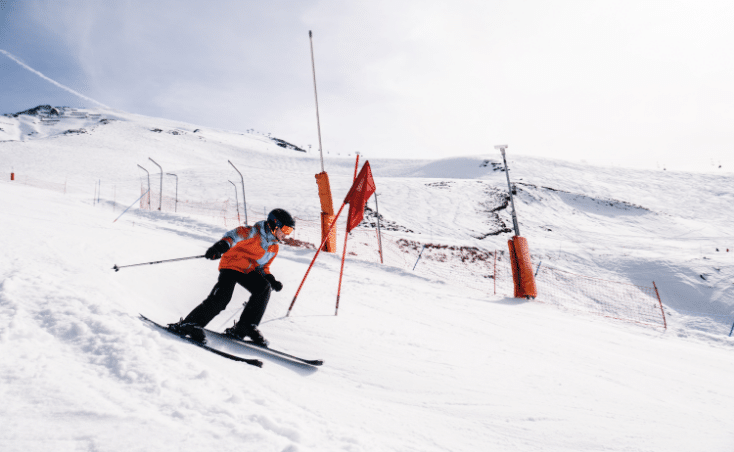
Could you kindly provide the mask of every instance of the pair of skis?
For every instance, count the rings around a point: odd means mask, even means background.
[[[313,366],[322,366],[323,360],[311,360],[302,358],[280,351],[258,345],[250,341],[239,340],[226,335],[209,330],[201,329],[209,336],[215,336],[221,339],[226,340],[251,349],[267,355],[297,363]],[[151,324],[169,333],[182,338],[193,344],[218,355],[235,361],[242,362],[258,367],[262,367],[263,363],[260,359],[248,359],[222,351],[195,340],[187,336],[183,336],[175,333],[163,325],[157,323],[141,314],[140,316],[142,320]]]

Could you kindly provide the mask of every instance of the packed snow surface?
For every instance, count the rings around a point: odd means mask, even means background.
[[[228,228],[206,217],[140,209],[135,200],[148,181],[138,164],[150,170],[152,186],[159,183],[159,171],[149,158],[179,177],[179,196],[194,201],[235,201],[231,181],[240,182],[228,159],[243,172],[250,214],[281,206],[301,218],[318,218],[320,208],[314,174],[321,171],[318,155],[283,148],[263,134],[239,134],[104,109],[65,111],[60,118],[26,115],[0,117],[0,204],[2,211],[0,242],[0,451],[177,451],[181,450],[320,451],[734,451],[734,338],[727,337],[734,318],[734,239],[732,234],[734,179],[731,174],[645,171],[583,165],[508,155],[521,234],[528,239],[535,260],[582,275],[642,285],[658,284],[669,328],[654,328],[573,312],[539,302],[510,298],[464,285],[447,271],[444,278],[356,257],[347,257],[338,316],[334,316],[340,255],[321,253],[289,317],[284,316],[315,251],[283,246],[271,269],[285,288],[272,296],[261,330],[275,348],[326,362],[320,369],[290,364],[220,343],[228,352],[264,360],[263,369],[227,360],[140,322],[140,312],[161,323],[176,322],[206,297],[217,278],[217,263],[201,259],[112,270],[114,266],[203,254]],[[512,224],[507,208],[497,208],[507,187],[500,156],[491,153],[436,161],[370,160],[378,189],[380,214],[397,232],[412,240],[506,250]],[[355,156],[343,151],[325,155],[335,204],[340,204],[352,181]],[[248,294],[239,287],[226,310],[208,326],[220,332],[235,320]],[[55,183],[53,191],[22,179]],[[165,178],[164,192],[173,191],[173,178]],[[113,222],[130,203],[134,208]]]

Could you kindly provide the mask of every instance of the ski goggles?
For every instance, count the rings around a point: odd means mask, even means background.
[[[295,229],[291,227],[286,225],[284,225],[281,227],[281,231],[286,235],[290,235],[294,230]]]

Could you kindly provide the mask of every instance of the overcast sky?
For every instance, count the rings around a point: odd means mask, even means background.
[[[494,144],[509,144],[508,152],[578,161],[624,163],[660,169],[713,168],[734,169],[734,1],[648,0],[409,1],[405,0],[241,1],[64,1],[0,0],[0,48],[49,78],[87,98],[77,96],[44,79],[0,53],[0,113],[16,112],[42,103],[94,107],[89,99],[129,112],[182,120],[198,125],[241,131],[255,129],[303,146],[318,144],[308,31],[313,31],[324,152],[345,154],[359,151],[368,157],[434,158],[481,154],[498,157]]]

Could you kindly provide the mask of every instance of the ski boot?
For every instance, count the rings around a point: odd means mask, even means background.
[[[179,322],[168,325],[168,330],[180,336],[185,337],[187,336],[193,340],[202,344],[206,343],[206,336],[203,330],[199,325],[192,323],[184,323],[182,318]]]
[[[240,340],[240,341],[244,340],[245,335],[244,333],[237,330],[237,326],[236,324],[231,327],[226,329],[225,328],[224,334],[229,337],[235,339]]]
[[[264,337],[259,330],[256,325],[252,324],[249,327],[246,334],[251,340],[255,344],[263,347],[267,347],[269,343]]]
[[[255,344],[263,347],[267,347],[269,343],[263,336],[257,328],[256,325],[253,324],[246,327],[244,331],[235,325],[225,330],[224,334],[230,337],[234,338],[238,340],[244,340],[245,337],[249,337],[251,341]]]

